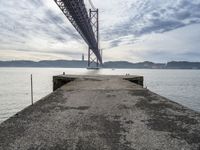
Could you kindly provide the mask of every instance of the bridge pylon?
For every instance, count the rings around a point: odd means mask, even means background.
[[[96,50],[100,52],[99,45],[99,10],[97,9],[93,10],[95,9],[91,10],[93,9],[89,9],[89,15],[90,23],[92,27],[93,31],[95,35],[95,38],[97,42],[97,48]],[[92,68],[96,67],[99,68],[100,66],[101,64],[102,66],[102,57],[101,55],[101,59],[100,61],[96,55],[95,55],[93,50],[91,49],[93,48],[88,47],[88,68]]]

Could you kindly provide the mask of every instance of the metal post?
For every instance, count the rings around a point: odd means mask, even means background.
[[[33,106],[33,77],[31,73],[31,103]]]

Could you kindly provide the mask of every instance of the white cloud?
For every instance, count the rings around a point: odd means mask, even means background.
[[[188,60],[197,59],[195,57],[199,50],[199,42],[198,42],[200,33],[199,29],[200,17],[199,13],[200,9],[200,0],[191,1],[189,0],[169,0],[165,1],[161,0],[111,0],[107,1],[97,0],[93,0],[94,5],[100,9],[100,28],[101,46],[104,50],[104,56],[105,60],[127,60],[131,61],[150,60],[162,61],[170,58],[175,59],[174,55],[184,56],[184,59]],[[6,59],[10,60],[14,58],[21,59],[60,59],[64,58],[69,59],[79,59],[80,53],[87,53],[87,48],[84,42],[67,19],[62,13],[54,1],[44,0],[21,0],[20,3],[15,0],[11,0],[7,1],[0,1],[0,59]]]
[[[1,60],[8,60],[8,58],[10,58],[9,60],[33,60],[37,61],[44,60],[54,60],[61,59],[65,60],[63,59],[72,60],[73,58],[69,56],[71,55],[65,55],[54,53],[37,52],[31,51],[27,52],[27,51],[9,50],[5,49],[7,50],[1,50],[0,52]]]

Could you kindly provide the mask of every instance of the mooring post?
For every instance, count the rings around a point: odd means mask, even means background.
[[[33,77],[31,73],[31,103],[33,106]]]

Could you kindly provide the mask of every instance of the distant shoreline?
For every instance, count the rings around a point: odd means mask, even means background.
[[[113,70],[118,69],[124,70],[128,69],[132,70],[133,69],[133,70],[135,69],[144,70],[142,69],[147,70],[145,69],[150,70],[200,70],[200,69],[188,69],[174,68],[168,68],[160,69],[148,68],[101,68],[104,69],[115,69]],[[79,67],[28,67],[30,66],[24,67],[17,67],[19,66],[15,67],[4,67],[0,66],[0,68],[47,68],[52,69],[59,68],[74,69],[87,69],[87,67],[81,67],[83,68]]]
[[[200,62],[196,62],[178,61],[173,61],[166,63],[156,63],[147,61],[143,62],[133,63],[125,61],[111,61],[107,62],[104,62],[103,66],[101,67],[104,69],[186,69],[199,70],[200,68]],[[52,60],[54,61],[49,60],[45,60],[37,62],[33,61],[28,61],[20,60],[18,61],[0,61],[0,67],[3,68],[8,67],[13,68],[11,67],[19,68],[23,68],[27,67],[32,68],[87,68],[87,61],[75,60]]]

